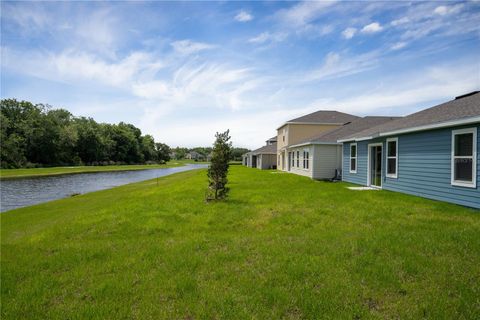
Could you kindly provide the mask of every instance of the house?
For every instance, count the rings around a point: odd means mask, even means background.
[[[185,157],[187,159],[198,161],[204,160],[205,159],[204,155],[201,154],[195,151],[191,151],[187,153]]]
[[[338,140],[343,143],[343,180],[362,185],[410,194],[472,207],[480,209],[480,192],[478,184],[480,172],[480,161],[478,154],[480,143],[478,132],[480,125],[480,91],[458,96],[453,100],[413,114],[356,133]]]
[[[251,167],[251,152],[249,152],[242,155],[242,164],[245,166]]]
[[[362,118],[358,118],[334,129],[329,130],[303,140],[293,145],[287,147],[287,155],[288,160],[287,167],[287,171],[300,175],[307,176],[313,179],[330,179],[335,177],[336,171],[341,174],[342,164],[342,144],[336,141],[341,138],[348,136],[356,132],[397,119],[398,117],[369,116]]]
[[[270,145],[278,143],[277,142],[277,136],[275,136],[271,138],[266,141],[266,145]]]
[[[277,145],[276,140],[278,138],[274,137],[267,140],[265,146],[244,154],[242,157],[242,164],[249,167],[263,169],[276,169],[276,164]]]
[[[291,146],[299,143],[305,139],[321,133],[333,129],[359,118],[356,116],[336,111],[322,110],[316,112],[297,118],[288,121],[281,125],[277,130],[277,167],[279,170],[288,171],[288,148]]]
[[[277,148],[277,143],[272,143],[255,150],[251,152],[253,160],[251,161],[256,161],[255,167],[259,169],[276,169],[277,164],[276,160]]]

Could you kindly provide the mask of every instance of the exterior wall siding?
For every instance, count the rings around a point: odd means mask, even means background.
[[[340,125],[333,125],[311,124],[289,124],[288,129],[286,141],[287,145],[293,145],[311,137],[319,134],[325,131],[332,130]]]
[[[288,163],[288,152],[295,152],[295,166],[291,166],[291,163],[287,165],[287,171],[289,168],[289,172],[299,175],[306,176],[312,178],[312,167],[314,160],[313,151],[311,146],[306,146],[308,147],[304,147],[292,148],[288,150],[286,160]],[[309,168],[304,170],[303,166],[303,162],[304,158],[303,155],[303,151],[305,150],[308,149],[309,151]],[[297,159],[296,152],[299,151],[299,166],[297,166]]]
[[[367,161],[368,145],[367,141],[361,141],[357,143],[357,168],[356,173],[350,173],[350,147],[351,143],[343,143],[343,157],[342,176],[342,180],[353,183],[363,185],[367,185]]]
[[[257,164],[257,168],[260,169],[272,169],[275,165],[276,167],[276,155],[274,154],[261,154],[257,156],[258,161]]]
[[[321,133],[325,131],[332,130],[340,125],[310,124],[293,124],[289,123],[291,124],[286,124],[277,130],[277,169],[282,170],[283,166],[282,155],[284,155],[285,161],[285,171],[288,171],[288,153],[285,151],[288,146],[293,145],[304,140]]]
[[[337,145],[313,145],[313,160],[312,167],[313,171],[312,176],[315,179],[332,179],[335,175],[335,169],[341,169],[341,146]]]
[[[453,203],[476,208],[480,208],[480,158],[478,154],[480,150],[480,126],[476,125],[477,129],[477,171],[477,188],[472,188],[455,186],[451,186],[451,163],[452,131],[463,128],[471,128],[471,126],[454,127],[400,135],[391,137],[398,137],[398,169],[397,178],[390,178],[385,176],[386,156],[385,144],[386,138],[357,142],[358,156],[357,174],[349,174],[349,165],[350,143],[343,143],[343,180],[354,183],[367,185],[367,147],[368,143],[383,142],[382,181],[382,189],[390,190]]]

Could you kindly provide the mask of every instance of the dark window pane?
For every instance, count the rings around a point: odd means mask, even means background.
[[[473,181],[472,170],[472,159],[455,159],[454,164],[454,168],[455,172],[454,179],[458,181],[465,181],[469,182]]]
[[[356,159],[351,159],[351,164],[350,169],[351,171],[355,171],[356,169]]]
[[[387,160],[388,164],[387,173],[390,174],[395,174],[396,172],[396,159],[389,159]]]
[[[356,157],[356,145],[351,145],[351,155],[352,157]]]
[[[396,155],[396,141],[391,141],[389,142],[388,143],[388,156],[391,157],[395,157]]]
[[[455,135],[455,156],[471,156],[473,153],[473,133],[469,133],[467,134],[463,134]]]

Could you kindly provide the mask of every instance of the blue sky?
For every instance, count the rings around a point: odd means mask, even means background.
[[[480,88],[480,2],[366,2],[63,2],[1,2],[1,97],[22,99],[68,109],[75,115],[92,117],[98,121],[114,123],[122,121],[132,123],[161,141],[173,146],[188,146],[211,145],[215,131],[230,129],[234,145],[255,148],[275,134],[275,129],[288,119],[321,109],[334,109],[359,115],[405,115]]]

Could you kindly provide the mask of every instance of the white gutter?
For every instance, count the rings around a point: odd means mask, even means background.
[[[288,148],[292,148],[299,147],[309,145],[339,145],[339,143],[337,142],[317,142],[309,141],[311,142],[307,142],[293,145],[289,146],[287,146],[287,150]]]
[[[368,137],[364,137],[358,138],[354,137],[347,139],[343,139],[337,140],[338,143],[342,143],[350,141],[361,141],[373,139],[375,137],[370,136]]]

